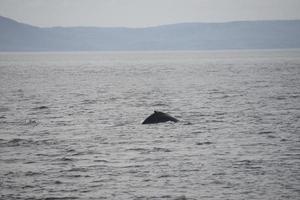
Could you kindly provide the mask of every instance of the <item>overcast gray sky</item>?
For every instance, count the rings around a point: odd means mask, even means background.
[[[229,21],[252,20],[289,19],[300,19],[300,0],[0,0],[0,15],[4,16],[26,23],[43,27],[56,26],[113,26],[142,27],[176,23],[187,22],[220,22]]]

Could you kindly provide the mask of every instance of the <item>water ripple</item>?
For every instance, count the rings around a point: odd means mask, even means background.
[[[38,54],[34,53],[0,54],[0,175],[1,199],[158,199],[178,200],[193,199],[299,199],[299,131],[300,63],[299,50],[286,51],[176,52],[68,53],[64,54],[52,53]],[[141,121],[154,110],[168,111],[181,120],[179,123],[164,123],[148,126],[141,125]]]

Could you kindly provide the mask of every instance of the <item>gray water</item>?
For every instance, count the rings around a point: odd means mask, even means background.
[[[300,61],[300,50],[258,51],[173,52],[63,53],[0,53],[0,199],[192,199],[230,199],[234,200],[249,199],[300,199]],[[164,111],[179,119],[179,123],[172,122],[141,126],[141,122],[155,110]]]

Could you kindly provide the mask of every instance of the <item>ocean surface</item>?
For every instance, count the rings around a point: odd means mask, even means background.
[[[173,52],[127,52],[81,53],[0,53],[0,199],[113,199],[124,200],[153,199],[180,200],[188,199],[199,200],[223,200],[262,199],[267,200],[300,199],[300,50],[270,50],[254,51]],[[178,123],[171,122],[148,125],[140,123],[155,110],[163,111],[179,119]]]

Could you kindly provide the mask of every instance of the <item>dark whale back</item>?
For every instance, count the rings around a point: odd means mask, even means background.
[[[149,124],[165,122],[170,121],[177,122],[179,121],[175,118],[165,113],[157,111],[153,111],[155,112],[152,114],[143,121],[142,124]]]

